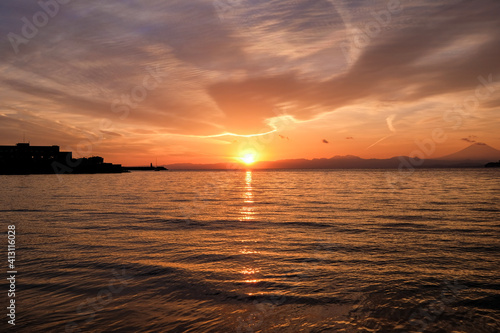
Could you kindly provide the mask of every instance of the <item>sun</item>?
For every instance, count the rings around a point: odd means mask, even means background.
[[[243,155],[240,159],[244,164],[249,165],[250,165],[256,162],[256,158],[255,154],[251,153],[250,153]]]

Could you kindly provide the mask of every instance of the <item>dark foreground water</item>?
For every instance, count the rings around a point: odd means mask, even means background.
[[[0,176],[0,218],[3,235],[7,233],[7,225],[16,225],[16,332],[500,332],[500,170],[424,170],[402,175],[395,171],[360,171],[149,172],[114,175],[65,175]],[[7,331],[7,245],[2,237],[2,313],[1,332]],[[388,175],[402,180],[394,187],[387,182]]]

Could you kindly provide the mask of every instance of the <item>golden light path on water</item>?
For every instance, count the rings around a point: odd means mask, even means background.
[[[255,218],[254,201],[252,183],[252,171],[248,170],[245,176],[245,191],[243,195],[244,204],[241,209],[241,214],[240,221],[247,221],[254,220]]]
[[[246,221],[251,221],[255,219],[254,202],[252,183],[252,170],[247,170],[245,174],[245,186],[243,196],[243,205],[241,209],[241,216],[239,220],[243,222]],[[259,272],[259,269],[251,267],[244,267],[241,272],[244,278],[243,282],[249,284],[257,283],[262,280],[255,278],[255,274]],[[241,253],[252,254],[257,252],[245,249],[239,252]],[[252,295],[252,292],[247,294]]]

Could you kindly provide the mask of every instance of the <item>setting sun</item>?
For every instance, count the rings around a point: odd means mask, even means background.
[[[243,163],[247,165],[251,165],[251,164],[255,163],[256,159],[256,158],[255,154],[251,153],[248,153],[241,157],[240,158],[240,159]]]

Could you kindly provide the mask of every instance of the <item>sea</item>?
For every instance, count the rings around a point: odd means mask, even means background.
[[[460,332],[500,332],[500,169],[467,169],[385,170],[263,170],[135,172],[123,174],[0,176],[1,272],[2,332]],[[15,229],[15,296],[9,297],[7,233],[10,227]],[[9,323],[9,301],[15,300],[15,326]]]

